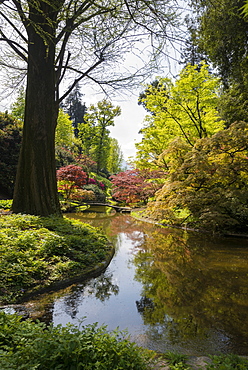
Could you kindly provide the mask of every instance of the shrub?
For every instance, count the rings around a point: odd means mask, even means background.
[[[96,172],[97,170],[97,166],[96,162],[92,160],[92,159],[85,155],[80,154],[76,159],[77,163],[81,166],[82,166],[83,170],[88,173],[91,172]]]
[[[151,171],[135,169],[136,170],[128,170],[124,172],[120,172],[119,174],[111,176],[110,178],[113,184],[113,198],[128,204],[143,202],[141,203],[147,203],[148,199],[153,196],[158,189],[162,187],[161,181],[158,180],[165,175],[164,173],[157,171]]]
[[[61,147],[56,146],[55,151],[56,164],[56,168],[58,169],[65,166],[70,165],[76,162],[76,158],[74,154],[68,149]]]
[[[71,193],[70,197],[69,195],[69,199],[73,200],[82,201],[92,201],[96,200],[96,197],[93,191],[92,190],[80,189],[75,189],[73,193]]]
[[[164,152],[164,157],[169,169],[169,176],[161,190],[156,193],[155,202],[148,205],[148,215],[168,223],[184,222],[185,220],[174,220],[182,208],[188,213],[187,220],[189,226],[199,227],[216,232],[228,231],[245,233],[248,229],[248,195],[247,191],[248,171],[248,123],[242,122],[236,122],[227,129],[218,132],[210,138],[204,138],[197,140],[193,148],[179,139],[172,142]]]
[[[69,199],[70,196],[75,192],[76,188],[76,186],[74,182],[66,180],[62,180],[58,181],[58,191],[62,196],[65,200]]]
[[[206,369],[209,370],[247,370],[248,368],[248,359],[239,357],[239,356],[232,354],[228,355],[222,355],[216,356],[216,355],[211,357],[212,361],[212,363],[208,365]]]
[[[12,199],[7,199],[9,200],[0,200],[0,209],[7,209],[5,210],[11,209],[12,203]]]
[[[105,202],[106,200],[106,196],[104,192],[96,185],[92,184],[87,184],[89,185],[84,185],[84,189],[89,191],[93,191],[95,195],[95,200],[98,202]]]
[[[125,337],[123,333],[116,330],[111,333],[107,332],[107,328],[102,326],[98,328],[95,324],[86,326],[81,329],[69,324],[65,327],[59,326],[54,327],[50,324],[47,328],[44,323],[34,323],[29,320],[21,321],[17,316],[0,313],[0,364],[1,370],[24,369],[48,370],[52,369],[71,370],[75,369],[80,370],[91,370],[95,369],[108,370],[118,370],[122,369],[131,370],[144,370],[148,369],[148,362],[151,356],[148,351],[140,348]]]
[[[1,256],[0,265],[0,302],[5,303],[16,302],[25,294],[33,291],[45,286],[49,287],[55,282],[81,275],[88,269],[95,267],[95,265],[103,261],[109,254],[111,249],[105,236],[101,234],[93,227],[78,221],[54,217],[44,218],[28,215],[9,215],[0,217],[0,226],[1,230],[0,239],[0,252]]]
[[[22,123],[19,121],[13,118],[8,114],[0,113],[0,166],[1,170],[0,175],[0,190],[10,197],[13,195],[14,185],[19,155],[21,145],[22,135]]]

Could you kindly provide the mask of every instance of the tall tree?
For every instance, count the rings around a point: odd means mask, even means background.
[[[92,82],[100,84],[103,88],[108,85],[113,88],[120,86],[127,85],[131,78],[141,77],[141,73],[136,71],[126,74],[119,70],[119,74],[114,72],[114,63],[121,60],[123,53],[130,51],[136,42],[150,37],[153,43],[155,54],[159,50],[163,50],[163,45],[168,38],[167,25],[172,25],[175,18],[175,10],[172,6],[174,0],[127,0],[97,1],[87,0],[83,1],[73,0],[0,0],[1,37],[0,41],[4,44],[2,49],[1,64],[5,68],[13,67],[13,71],[18,71],[23,74],[27,65],[27,81],[23,139],[16,180],[13,204],[13,211],[41,215],[60,214],[60,207],[57,192],[55,164],[55,131],[59,109],[59,105],[80,81],[87,79]],[[67,76],[74,79],[68,90],[59,95],[59,87],[62,81]],[[15,53],[15,59],[10,55],[10,50]]]
[[[116,138],[110,138],[110,146],[108,158],[107,167],[108,172],[112,174],[115,174],[123,170],[122,165],[123,167],[123,154]]]
[[[82,140],[83,147],[87,148],[89,152],[84,154],[88,155],[96,162],[97,166],[97,173],[103,170],[107,169],[109,154],[110,154],[111,140],[109,134],[111,133],[107,127],[114,126],[114,119],[122,113],[119,106],[114,107],[113,104],[105,99],[97,103],[97,105],[91,105],[88,110],[88,112],[85,116],[85,123],[79,125],[79,136],[81,136]],[[82,133],[80,133],[81,127],[82,129]]]
[[[64,111],[69,115],[73,125],[75,137],[78,137],[78,124],[84,122],[84,116],[86,112],[86,105],[81,100],[83,95],[80,91],[80,87],[79,83],[77,83],[72,91],[68,96],[65,101],[65,102],[62,106]]]

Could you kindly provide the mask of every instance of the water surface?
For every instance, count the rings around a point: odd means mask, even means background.
[[[170,350],[192,355],[216,354],[220,352],[248,355],[248,240],[236,238],[213,238],[207,235],[175,229],[163,229],[155,225],[139,222],[129,216],[118,214],[108,216],[96,213],[92,213],[85,218],[85,214],[70,215],[103,229],[117,249],[115,255],[107,270],[97,278],[72,286],[62,291],[41,297],[41,306],[43,310],[43,319],[56,325],[71,322],[79,326],[83,319],[83,325],[97,322],[101,325],[106,324],[111,331],[117,327],[128,330],[131,339],[141,346],[163,352]]]

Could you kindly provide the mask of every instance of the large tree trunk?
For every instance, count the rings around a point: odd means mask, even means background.
[[[12,210],[16,213],[24,213],[45,216],[53,214],[61,214],[57,191],[55,160],[55,131],[58,113],[58,106],[55,95],[55,71],[54,64],[55,54],[54,31],[47,19],[53,19],[56,15],[46,2],[39,2],[44,4],[41,12],[34,8],[30,9],[30,23],[27,28],[29,41],[28,68],[25,112],[23,136],[23,140],[20,155],[15,186]],[[32,25],[39,25],[40,29]]]

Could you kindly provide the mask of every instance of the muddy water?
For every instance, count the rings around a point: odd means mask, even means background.
[[[191,355],[215,354],[220,352],[248,355],[248,240],[236,238],[213,238],[209,236],[175,229],[162,229],[155,225],[139,222],[126,215],[108,215],[94,212],[87,215],[79,214],[69,216],[81,219],[103,229],[116,247],[115,256],[106,271],[97,278],[75,285],[56,293],[39,297],[39,304],[43,320],[64,325],[69,321],[79,326],[96,322],[107,325],[110,330],[117,328],[128,330],[131,340],[142,346],[162,352],[172,350]],[[29,303],[37,305],[37,301]]]

